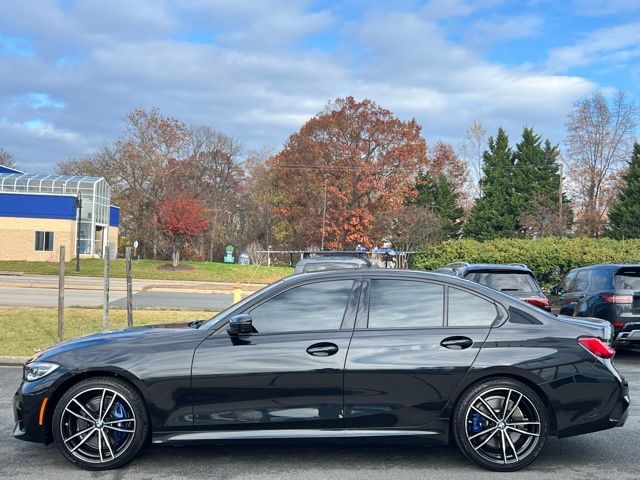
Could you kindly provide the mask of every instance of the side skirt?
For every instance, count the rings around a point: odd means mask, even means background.
[[[153,434],[152,442],[156,444],[180,442],[190,442],[236,440],[286,439],[358,438],[383,437],[413,437],[434,438],[442,435],[442,431],[369,429],[280,429],[276,430],[217,431],[183,432],[170,432]]]

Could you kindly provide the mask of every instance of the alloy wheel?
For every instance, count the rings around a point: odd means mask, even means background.
[[[479,394],[470,402],[465,415],[466,434],[467,440],[475,452],[486,460],[497,465],[506,465],[518,462],[529,456],[536,448],[541,438],[542,427],[540,415],[533,402],[523,393],[513,388],[500,387],[487,390]]]
[[[136,416],[134,410],[129,402],[124,396],[112,389],[99,387],[86,389],[77,394],[68,401],[64,408],[59,425],[61,437],[65,447],[70,454],[82,461],[96,464],[111,462],[126,452],[136,433]]]

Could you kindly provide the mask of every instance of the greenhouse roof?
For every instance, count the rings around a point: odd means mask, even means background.
[[[79,192],[85,193],[93,193],[96,185],[102,182],[106,183],[103,177],[81,176],[55,175],[21,174],[14,173],[0,173],[0,192],[52,193],[57,194],[70,194],[75,195]]]

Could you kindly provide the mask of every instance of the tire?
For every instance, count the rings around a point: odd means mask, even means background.
[[[539,456],[545,446],[549,423],[546,408],[538,395],[526,385],[516,380],[501,377],[487,380],[472,386],[464,392],[458,401],[453,416],[453,435],[459,448],[466,457],[480,466],[496,471],[514,471],[526,467]]]
[[[134,457],[146,441],[149,430],[148,416],[145,403],[138,392],[127,382],[120,379],[109,377],[96,377],[84,380],[70,388],[58,401],[52,419],[52,431],[54,442],[64,457],[78,467],[89,470],[105,470],[117,468],[126,464]]]

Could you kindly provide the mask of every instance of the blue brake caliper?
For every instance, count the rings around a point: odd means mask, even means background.
[[[127,414],[124,406],[121,402],[117,402],[114,407],[112,416],[114,420],[126,418]],[[116,442],[119,442],[125,438],[126,432],[114,431],[112,432],[115,434]],[[120,428],[124,428],[121,423],[115,425]]]
[[[473,413],[471,419],[472,427],[472,432],[475,433],[479,433],[483,430],[485,426],[484,425],[483,419],[481,415],[477,413]]]

